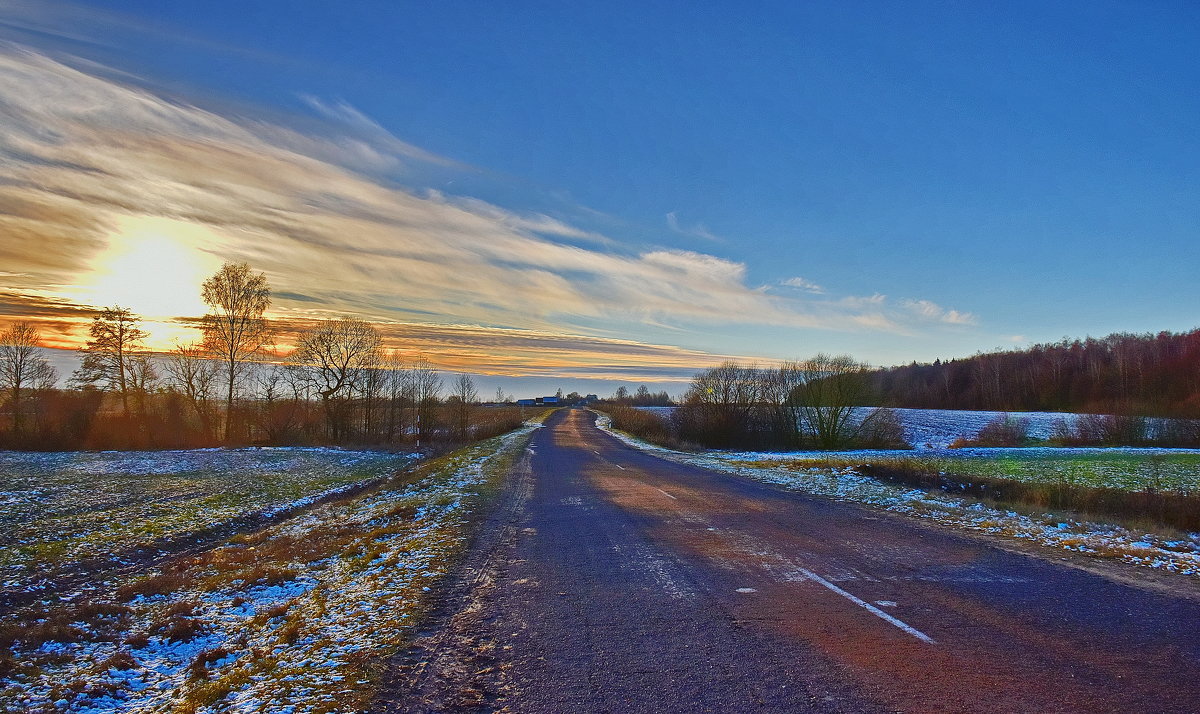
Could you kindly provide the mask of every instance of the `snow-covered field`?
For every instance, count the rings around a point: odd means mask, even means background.
[[[1056,422],[1063,421],[1073,426],[1080,415],[1069,413],[1041,412],[1010,412],[895,408],[894,412],[898,415],[904,430],[905,439],[917,450],[943,450],[956,440],[974,438],[985,425],[1006,414],[1015,419],[1027,419],[1029,425],[1028,434],[1032,439],[1046,440],[1052,435]],[[667,417],[676,407],[639,407]],[[869,412],[867,407],[859,410],[860,417]]]
[[[742,476],[803,492],[937,522],[942,525],[1035,542],[1046,546],[1119,560],[1139,566],[1200,576],[1200,534],[1167,534],[1143,532],[1108,524],[1078,521],[1048,513],[1022,513],[994,508],[972,499],[888,484],[856,473],[851,463],[870,463],[871,459],[914,458],[914,452],[855,452],[829,453],[681,452],[654,445],[612,429],[609,417],[600,413],[597,424],[629,444],[674,461]],[[1019,468],[1031,473],[1048,465],[1046,452],[1070,452],[1059,457],[1065,469],[1081,449],[977,449],[964,454],[961,464],[973,460],[981,468],[1025,455],[1029,460]],[[1118,472],[1121,458],[1145,461],[1148,452],[1167,450],[1092,449],[1087,452],[1115,452],[1095,456],[1100,463],[1107,461]],[[1185,473],[1192,483],[1200,482],[1200,451],[1178,454],[1177,473]],[[939,452],[939,458],[958,452]]]
[[[49,453],[0,452],[0,582],[4,589],[26,589],[59,564],[94,558],[121,560],[136,549],[249,514],[277,512],[315,500],[325,493],[393,473],[415,460],[416,455],[323,448],[254,448],[139,452],[71,452]]]
[[[422,465],[412,475],[398,476],[353,499],[320,505],[294,518],[191,557],[175,559],[159,571],[128,583],[106,597],[84,592],[63,594],[63,602],[40,613],[15,613],[0,623],[0,635],[13,642],[10,651],[0,646],[0,709],[7,711],[120,712],[291,712],[360,711],[368,700],[386,657],[404,644],[423,605],[423,595],[448,569],[452,554],[462,547],[468,518],[482,490],[494,484],[523,445],[532,425]],[[376,464],[369,456],[340,452],[345,467],[362,474],[395,467],[395,461]],[[265,454],[267,471],[331,456]]]
[[[906,440],[916,449],[944,449],[959,438],[967,439],[976,437],[981,429],[989,423],[1007,414],[1010,418],[1028,420],[1028,434],[1032,439],[1045,440],[1052,435],[1055,424],[1061,421],[1073,426],[1080,415],[1068,413],[1036,412],[1011,412],[915,409],[894,409],[903,425]]]
[[[1065,413],[993,412],[949,410],[895,409],[904,427],[906,439],[914,446],[914,450],[807,451],[762,453],[750,452],[712,452],[711,457],[734,461],[787,461],[806,466],[821,463],[836,467],[848,464],[882,464],[918,461],[926,468],[962,477],[983,476],[1033,482],[1063,483],[1082,486],[1195,493],[1200,491],[1200,449],[1139,448],[1131,447],[1082,447],[948,448],[955,440],[974,438],[982,427],[1002,415],[1029,420],[1029,437],[1041,440],[1048,439],[1059,419],[1071,424],[1081,415]],[[668,416],[673,407],[648,407],[642,409]]]

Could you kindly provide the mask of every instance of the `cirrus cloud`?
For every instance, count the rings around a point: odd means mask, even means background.
[[[221,259],[242,260],[267,273],[277,296],[274,317],[288,322],[349,313],[388,325],[472,326],[505,334],[505,372],[538,365],[536,351],[517,349],[516,343],[540,344],[533,335],[569,335],[608,362],[592,364],[580,350],[557,349],[556,369],[568,364],[616,372],[621,364],[648,367],[622,339],[631,325],[666,326],[702,333],[716,325],[750,323],[775,327],[904,331],[921,322],[973,324],[974,317],[918,299],[892,304],[883,299],[832,299],[807,279],[783,281],[806,294],[781,295],[749,284],[744,263],[705,253],[629,246],[546,214],[517,212],[471,197],[397,187],[386,178],[422,163],[451,168],[457,164],[402,141],[346,103],[309,102],[336,123],[329,132],[306,132],[251,117],[222,114],[121,81],[90,66],[53,59],[28,48],[0,45],[0,225],[4,288],[10,293],[64,304],[64,321],[83,315],[71,289],[87,279],[97,255],[126,239],[120,229],[139,217],[185,226],[193,249]],[[488,356],[479,349],[462,353],[484,366]],[[616,340],[622,351],[602,349],[596,340]],[[657,359],[672,359],[664,347],[652,350]],[[414,332],[392,329],[397,340]],[[695,362],[700,352],[684,351]]]

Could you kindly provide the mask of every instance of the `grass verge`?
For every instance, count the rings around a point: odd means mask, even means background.
[[[473,512],[501,486],[503,477],[533,427],[528,426],[422,464],[349,500],[320,505],[287,521],[228,541],[205,552],[168,561],[163,568],[81,603],[65,592],[62,605],[18,611],[0,625],[0,708],[16,711],[118,710],[192,713],[228,710],[319,712],[359,710],[369,702],[386,657],[405,645],[425,611],[430,591],[464,549]]]

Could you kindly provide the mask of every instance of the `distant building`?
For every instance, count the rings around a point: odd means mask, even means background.
[[[518,399],[517,402],[518,406],[536,406],[536,399]]]
[[[544,405],[557,405],[560,401],[559,397],[555,396],[548,396],[540,398]]]
[[[584,399],[584,404],[590,405],[598,401],[599,399],[598,395],[594,394],[587,394]]]

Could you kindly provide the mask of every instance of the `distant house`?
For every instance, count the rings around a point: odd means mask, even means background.
[[[590,405],[598,401],[599,399],[598,395],[594,394],[589,394],[585,396],[584,401],[585,405]]]

